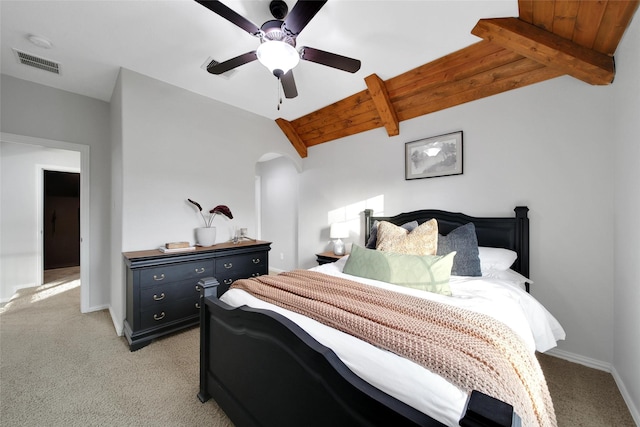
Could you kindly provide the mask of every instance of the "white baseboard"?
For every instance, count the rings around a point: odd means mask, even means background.
[[[273,274],[275,275],[283,272],[287,270],[285,270],[269,267],[269,274]]]
[[[545,354],[560,358],[571,362],[576,363],[592,368],[611,373],[612,371],[612,365],[609,363],[590,358],[555,348],[543,353]]]
[[[12,287],[11,294],[10,296],[6,297],[0,298],[0,303],[7,303],[11,301],[15,297],[17,297],[17,294],[20,290],[38,286],[40,286],[40,285],[33,283],[35,284],[29,284],[20,286],[20,285]]]
[[[619,375],[614,366],[611,373],[629,410],[634,421],[636,425],[640,426],[640,411],[631,397],[622,379]]]
[[[123,321],[117,319],[114,315],[114,313],[110,305],[109,308],[109,312],[116,332],[118,336],[123,336]]]
[[[607,372],[611,374],[624,400],[636,425],[640,425],[640,411],[633,401],[622,379],[613,365],[609,363],[586,357],[580,355],[555,348],[545,353],[545,354],[583,365],[592,368]]]

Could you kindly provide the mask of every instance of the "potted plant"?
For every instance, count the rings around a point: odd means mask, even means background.
[[[216,236],[216,228],[212,224],[214,217],[219,214],[225,216],[229,219],[233,219],[233,216],[229,208],[225,205],[219,205],[210,210],[206,216],[201,206],[202,205],[191,199],[187,199],[189,203],[195,206],[198,210],[204,222],[204,227],[196,228],[196,242],[201,246],[211,246],[215,244]]]

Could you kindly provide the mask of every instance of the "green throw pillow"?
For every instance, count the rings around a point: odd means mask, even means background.
[[[344,273],[365,278],[373,279],[411,288],[419,289],[444,295],[451,295],[449,283],[455,252],[443,256],[429,255],[409,255],[363,248],[357,245],[352,245],[352,249],[343,270]]]

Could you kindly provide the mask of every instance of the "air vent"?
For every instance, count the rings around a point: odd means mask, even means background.
[[[213,65],[219,64],[219,62],[214,59],[210,57],[202,64],[201,68],[207,71],[208,66]],[[222,74],[217,75],[219,76],[228,79],[232,77],[237,71],[236,69],[232,69]]]
[[[60,74],[60,64],[53,61],[36,56],[28,53],[13,49],[19,62],[22,64],[37,68],[56,74]]]

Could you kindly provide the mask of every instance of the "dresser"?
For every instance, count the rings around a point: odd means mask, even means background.
[[[124,324],[124,334],[132,351],[142,348],[158,337],[195,325],[199,323],[199,290],[197,286],[199,280],[209,277],[215,277],[220,284],[218,288],[218,296],[225,292],[236,279],[253,277],[268,274],[268,255],[271,243],[263,241],[244,241],[239,243],[222,243],[206,248],[198,248],[194,251],[164,253],[159,250],[148,250],[123,253],[126,270],[126,316]]]

